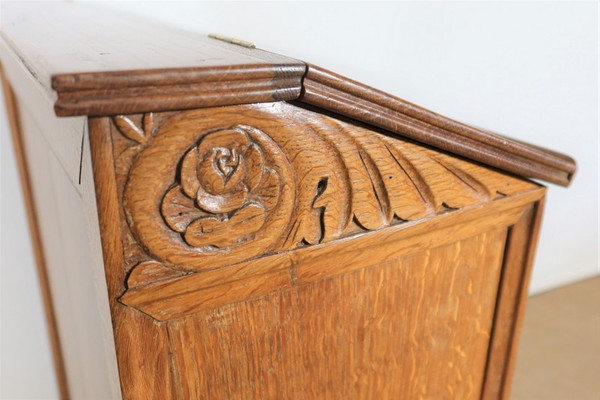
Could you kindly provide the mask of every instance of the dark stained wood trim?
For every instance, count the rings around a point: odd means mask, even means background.
[[[576,169],[575,161],[568,156],[517,141],[460,123],[385,93],[313,65],[308,65],[303,85],[303,93],[299,101],[358,120],[435,147],[482,163],[526,177],[539,179],[565,186],[569,184]]]
[[[36,264],[41,296],[43,301],[49,340],[52,354],[60,399],[69,399],[69,393],[67,379],[56,320],[47,271],[42,241],[38,225],[38,220],[33,197],[27,164],[25,158],[25,150],[22,138],[17,107],[17,100],[0,64],[0,74],[8,119],[10,127],[17,165],[23,193],[24,205],[26,210],[32,246]]]
[[[524,211],[517,223],[510,228],[507,239],[504,262],[497,297],[496,309],[492,329],[484,382],[481,399],[509,399],[511,382],[517,354],[519,335],[525,311],[532,267],[544,206],[544,197],[530,206]]]
[[[83,115],[94,116],[188,109],[217,106],[291,100],[300,97],[301,81],[305,71],[305,65],[301,63],[280,65],[260,64],[235,66],[111,72],[55,75],[51,84],[57,92],[58,98],[55,104],[55,111],[58,116],[70,116]]]
[[[228,83],[234,81],[257,80],[271,80],[301,78],[305,72],[305,64],[299,61],[292,64],[267,64],[269,63],[208,67],[163,69],[132,70],[105,72],[96,72],[59,74],[52,76],[52,88],[59,92],[76,91],[90,89],[110,89],[152,86],[165,86],[211,82],[218,83]]]

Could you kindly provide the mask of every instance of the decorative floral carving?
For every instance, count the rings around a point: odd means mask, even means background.
[[[222,248],[245,240],[264,225],[267,212],[271,211],[279,198],[280,184],[277,174],[266,167],[261,148],[250,137],[245,129],[241,127],[217,130],[203,136],[197,145],[188,150],[182,158],[179,169],[179,182],[168,191],[161,204],[161,212],[170,228],[181,233],[188,244],[195,247],[212,246]]]
[[[142,130],[126,117],[115,118],[115,125],[124,136],[141,144],[131,148],[135,152],[124,191],[123,204],[131,231],[147,255],[172,269],[185,272],[229,265],[257,257],[330,241],[358,233],[429,216],[493,199],[497,192],[509,194],[522,188],[522,181],[434,151],[408,141],[393,139],[369,129],[285,104],[284,103],[185,111],[173,114],[169,119],[159,115],[160,127],[147,114],[141,118]]]

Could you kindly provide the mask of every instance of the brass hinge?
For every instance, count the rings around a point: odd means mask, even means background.
[[[241,40],[218,34],[210,33],[208,36],[211,38],[229,43],[241,46],[248,48],[256,48],[255,44],[252,43],[247,41]]]

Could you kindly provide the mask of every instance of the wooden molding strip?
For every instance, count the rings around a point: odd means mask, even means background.
[[[564,186],[569,186],[576,169],[575,161],[568,156],[510,139],[460,123],[385,93],[313,65],[308,65],[307,71],[303,84],[303,93],[299,101],[361,121],[466,158],[526,177],[541,179]]]
[[[227,105],[291,100],[299,97],[301,90],[301,80],[306,68],[303,63],[284,65],[249,65],[230,67],[212,67],[165,70],[130,71],[103,73],[90,73],[57,75],[53,77],[52,86],[57,92],[58,98],[55,104],[55,113],[60,116],[88,115],[93,116],[158,111],[165,111]]]

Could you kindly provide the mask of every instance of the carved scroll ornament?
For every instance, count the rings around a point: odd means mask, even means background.
[[[194,271],[219,267],[266,255],[324,242],[406,221],[419,219],[445,211],[492,199],[499,194],[509,194],[519,189],[521,181],[433,151],[416,144],[391,138],[367,128],[341,121],[283,103],[268,105],[241,106],[181,112],[169,118],[153,131],[152,118],[147,116],[142,120],[150,129],[138,129],[124,117],[115,121],[120,130],[129,129],[127,137],[138,142],[140,150],[131,167],[124,192],[123,204],[130,228],[139,243],[151,257],[174,270]]]

